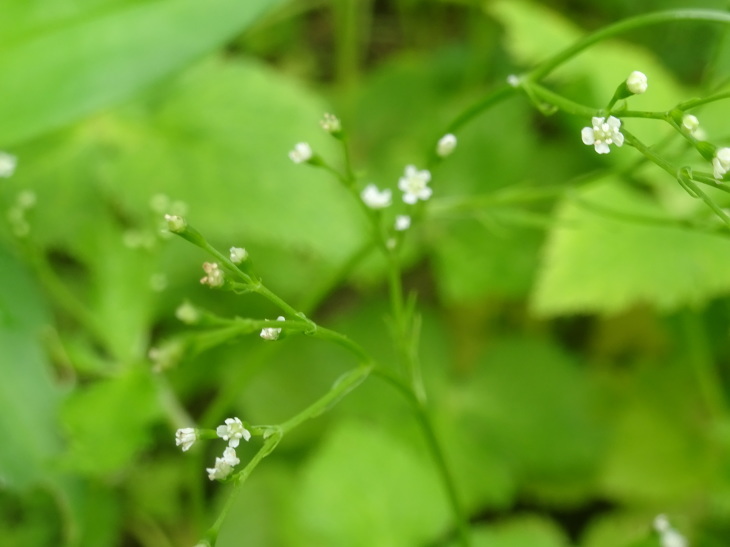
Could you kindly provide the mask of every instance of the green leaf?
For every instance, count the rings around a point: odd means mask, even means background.
[[[272,0],[212,0],[202,3],[196,0],[161,0],[153,2],[116,5],[110,10],[95,10],[87,17],[67,20],[67,24],[5,44],[0,49],[0,72],[3,76],[3,91],[0,100],[0,147],[6,147],[60,127],[88,114],[119,102],[213,50],[250,24],[265,9],[272,5]]]
[[[638,304],[651,304],[664,311],[675,310],[687,305],[699,305],[711,298],[730,292],[730,278],[726,274],[730,266],[730,242],[728,238],[673,225],[661,208],[648,198],[612,179],[606,179],[584,187],[562,203],[557,211],[557,220],[548,240],[532,300],[532,308],[540,315],[555,315],[571,313],[597,313],[614,314]]]
[[[100,235],[88,226],[107,225],[110,217],[120,217],[119,242],[126,223],[155,237],[161,215],[151,221],[150,198],[161,192],[188,204],[188,220],[212,242],[225,250],[232,245],[247,246],[258,273],[275,289],[290,299],[293,293],[309,291],[326,271],[347,260],[353,251],[361,246],[365,235],[364,218],[349,193],[325,172],[307,165],[294,165],[286,155],[297,141],[308,141],[317,152],[337,163],[339,156],[336,142],[319,128],[318,121],[327,107],[303,88],[256,62],[212,60],[195,67],[146,98],[115,113],[97,117],[64,134],[36,141],[18,152],[27,165],[16,174],[18,184],[30,186],[39,194],[33,228],[46,245],[73,250],[73,255],[93,266],[99,259]],[[178,240],[169,241],[168,274],[188,278],[194,287],[203,253]],[[84,210],[86,215],[67,215],[68,210]],[[189,262],[195,256],[198,265]]]
[[[64,459],[65,467],[91,474],[104,474],[119,470],[130,464],[133,458],[150,439],[150,425],[161,416],[155,388],[148,370],[133,369],[116,378],[101,381],[77,391],[67,399],[62,412],[62,418],[70,438],[69,450]]]
[[[528,516],[489,526],[483,526],[474,530],[472,537],[473,547],[568,547],[569,543],[557,526],[549,521],[535,516]],[[451,545],[457,546],[457,542]]]
[[[49,327],[50,319],[46,304],[28,272],[15,261],[7,252],[0,248],[0,349],[0,370],[2,377],[0,384],[0,436],[3,440],[0,452],[0,477],[5,485],[15,488],[25,488],[47,476],[60,445],[56,415],[61,392],[54,382],[50,366],[42,350],[41,337],[42,329]]]
[[[440,535],[450,521],[444,492],[436,477],[436,472],[429,460],[414,452],[400,440],[364,423],[346,422],[335,428],[304,468],[301,483],[294,492],[298,525],[292,545],[347,546],[371,546],[394,547],[424,544]]]
[[[441,429],[453,429],[449,451],[467,450],[472,461],[485,461],[490,468],[484,477],[475,474],[470,489],[501,485],[503,500],[494,499],[490,503],[504,501],[504,495],[511,494],[510,481],[500,476],[506,466],[516,481],[523,477],[522,489],[564,501],[584,495],[598,467],[605,444],[603,428],[591,399],[597,393],[577,364],[556,347],[538,340],[523,338],[506,339],[492,345],[479,362],[479,368],[455,386],[444,403]],[[487,500],[495,495],[482,491],[481,498]],[[451,458],[465,459],[456,453]]]

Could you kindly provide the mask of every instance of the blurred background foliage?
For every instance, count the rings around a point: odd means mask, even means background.
[[[348,130],[361,179],[394,188],[405,164],[424,165],[435,141],[454,118],[496,86],[595,29],[635,14],[675,7],[726,9],[726,1],[643,1],[296,0],[1,0],[0,10],[0,148],[19,157],[17,173],[0,187],[3,216],[0,245],[0,544],[10,546],[192,546],[214,517],[228,488],[207,482],[203,468],[213,460],[214,450],[197,446],[184,456],[174,447],[173,432],[189,418],[208,428],[234,414],[254,424],[284,421],[324,392],[352,360],[338,348],[292,336],[272,345],[252,336],[199,352],[194,332],[174,319],[174,309],[185,299],[228,316],[275,317],[277,311],[258,300],[200,288],[200,250],[159,236],[161,213],[179,211],[218,246],[244,245],[267,285],[325,325],[346,332],[385,363],[392,362],[382,264],[368,253],[365,224],[350,196],[322,171],[291,164],[286,155],[295,142],[307,141],[324,157],[336,158],[337,148],[317,124],[324,111],[336,112]],[[730,242],[706,208],[627,147],[601,158],[577,138],[586,121],[559,114],[545,118],[520,96],[477,118],[458,133],[458,151],[433,171],[435,194],[424,220],[409,233],[405,286],[418,292],[424,323],[421,349],[433,413],[473,526],[475,545],[489,547],[634,547],[659,545],[649,530],[654,515],[665,512],[696,547],[721,547],[730,544],[730,422],[727,409]],[[330,412],[294,431],[248,480],[221,532],[220,546],[449,546],[455,536],[445,498],[419,430],[400,394],[372,378]],[[635,31],[594,47],[550,76],[549,85],[598,109],[632,69],[647,73],[651,87],[631,107],[658,110],[716,88],[727,79],[727,29],[679,22]],[[698,113],[712,142],[728,146],[730,107],[721,102]],[[152,346],[179,350],[170,368],[155,374],[146,354]],[[549,198],[530,204],[509,203],[510,190],[557,189]],[[658,125],[631,121],[632,131],[651,144],[668,134]],[[485,196],[462,208],[450,206],[468,196]],[[676,145],[670,152],[693,163],[686,150]],[[239,455],[244,462],[255,450],[244,446]],[[27,190],[38,197],[27,207]]]

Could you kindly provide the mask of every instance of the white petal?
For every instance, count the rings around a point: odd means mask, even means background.
[[[611,151],[609,145],[604,142],[599,143],[595,144],[595,151],[599,154],[607,154]]]
[[[581,133],[583,144],[590,145],[594,144],[595,140],[594,130],[590,127],[584,127]]]

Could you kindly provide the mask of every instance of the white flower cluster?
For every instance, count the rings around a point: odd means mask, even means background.
[[[723,180],[723,179],[730,168],[730,148],[721,148],[716,151],[715,156],[712,161],[714,177],[719,180]]]
[[[605,117],[592,117],[592,127],[584,127],[581,134],[583,143],[587,145],[593,145],[597,154],[606,154],[610,152],[609,145],[614,144],[619,147],[623,146],[624,136],[620,131],[621,121],[617,118],[613,116],[609,116],[607,120]]]
[[[263,328],[260,334],[260,337],[265,340],[272,341],[277,340],[281,332],[281,328],[270,327],[268,328]],[[284,316],[277,317],[277,321],[286,321]]]
[[[293,150],[289,152],[289,157],[293,162],[297,164],[304,163],[308,162],[313,156],[313,152],[309,144],[305,142],[301,142],[296,144]]]
[[[213,263],[205,262],[202,267],[206,274],[200,281],[201,284],[207,285],[212,288],[217,288],[223,286],[224,282],[224,273],[217,263]]]
[[[236,454],[235,448],[239,446],[241,439],[249,441],[251,437],[250,431],[248,431],[239,418],[235,417],[226,419],[224,425],[218,426],[216,430],[216,435],[229,443],[225,449],[221,457],[217,457],[213,467],[206,469],[210,480],[221,480],[227,478],[232,472],[234,467],[240,463],[240,460]],[[188,451],[200,437],[198,431],[193,428],[184,428],[176,430],[176,445],[181,447],[183,451]]]
[[[15,171],[17,164],[17,158],[11,154],[1,151],[0,152],[0,178],[7,178],[13,175]]]
[[[658,533],[661,547],[687,547],[687,541],[680,533],[671,527],[669,521],[665,515],[658,515],[654,520],[654,530]]]
[[[645,93],[648,87],[648,81],[647,76],[643,73],[639,71],[633,71],[629,76],[626,81],[626,85],[629,91],[634,94],[641,94]]]

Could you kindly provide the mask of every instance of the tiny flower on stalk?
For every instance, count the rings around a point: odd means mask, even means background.
[[[239,264],[245,261],[248,257],[248,253],[245,248],[231,247],[230,250],[230,260],[235,264]]]
[[[641,94],[645,93],[648,87],[648,82],[647,78],[645,74],[639,71],[633,71],[629,76],[626,81],[626,85],[629,91],[633,94]]]
[[[207,468],[209,480],[224,479],[232,472],[234,466],[241,462],[237,457],[234,448],[229,447],[224,450],[223,458],[216,458],[214,468]]]
[[[13,175],[15,171],[17,164],[17,158],[14,156],[8,153],[0,151],[0,177],[7,178]]]
[[[395,221],[395,225],[394,227],[396,231],[403,231],[407,230],[410,226],[411,222],[411,217],[407,215],[397,215]]]
[[[308,162],[313,156],[313,152],[309,144],[305,142],[301,142],[296,144],[293,150],[289,152],[289,157],[293,162],[297,164],[304,163]]]
[[[715,156],[712,161],[714,177],[718,180],[722,180],[730,168],[730,148],[721,148],[717,150]]]
[[[379,190],[375,184],[368,184],[361,193],[361,198],[368,207],[375,210],[389,207],[391,204],[392,194],[390,189]]]
[[[432,189],[428,187],[431,177],[429,170],[423,170],[419,171],[414,165],[408,165],[405,169],[405,175],[399,179],[398,188],[404,192],[403,197],[403,201],[408,204],[414,204],[419,200],[428,200],[432,194]]]
[[[521,81],[520,77],[514,74],[512,74],[507,76],[506,81],[511,87],[516,88],[520,86],[521,85]]]
[[[193,428],[181,428],[176,431],[176,446],[181,446],[182,451],[186,451],[192,447],[192,446],[198,438],[196,430]]]
[[[205,262],[202,267],[206,274],[200,281],[201,284],[207,285],[212,288],[217,288],[223,286],[224,282],[224,272],[222,271],[217,263],[213,263]]]
[[[173,233],[177,233],[178,234],[184,232],[187,226],[186,220],[180,216],[167,214],[163,216],[165,221],[166,221],[168,230]]]
[[[449,133],[445,135],[438,141],[437,146],[437,155],[443,158],[449,155],[453,152],[457,145],[457,140],[454,135]]]
[[[699,121],[697,117],[691,114],[685,114],[682,119],[682,125],[690,134],[694,134],[699,127]]]
[[[270,327],[268,328],[263,328],[260,334],[260,337],[265,340],[272,341],[277,340],[281,332],[281,328]],[[285,321],[285,317],[279,316],[276,321]]]
[[[599,154],[606,154],[610,152],[609,145],[614,144],[619,147],[623,146],[624,136],[620,132],[621,121],[612,115],[607,120],[603,117],[592,117],[592,127],[584,127],[581,134],[583,143],[587,145],[594,145],[595,151]]]
[[[327,132],[333,135],[338,135],[341,131],[341,123],[339,119],[334,115],[329,113],[325,113],[323,118],[320,122],[321,127]]]
[[[687,547],[687,541],[683,536],[670,525],[669,521],[665,515],[658,515],[655,519],[653,525],[655,530],[659,536],[661,547]]]
[[[191,325],[196,324],[200,319],[201,314],[197,308],[192,304],[188,301],[184,301],[175,311],[175,315],[178,320],[186,324]]]
[[[221,438],[229,443],[229,447],[233,448],[238,447],[241,437],[246,441],[249,441],[251,437],[251,433],[246,429],[240,419],[236,417],[225,419],[225,425],[218,426],[215,433]]]

